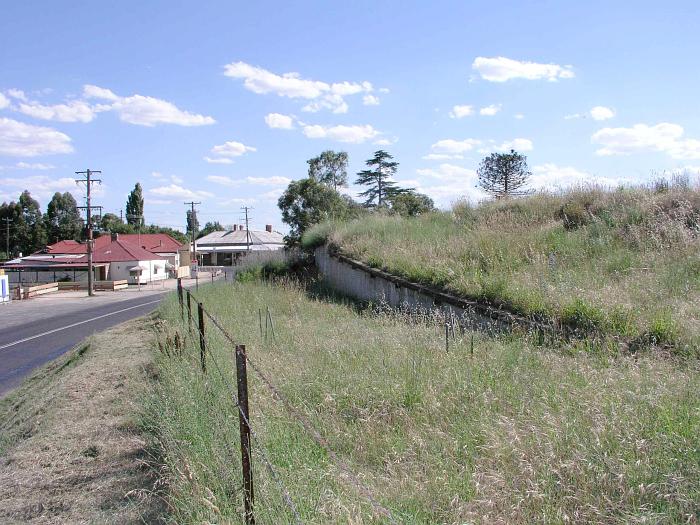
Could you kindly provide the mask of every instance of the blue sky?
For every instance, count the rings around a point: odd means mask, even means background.
[[[288,182],[306,175],[306,160],[329,148],[349,152],[351,180],[376,149],[387,149],[400,163],[398,181],[431,195],[443,208],[462,196],[479,200],[474,171],[485,154],[514,147],[527,155],[535,187],[556,187],[588,182],[613,184],[649,181],[655,171],[685,169],[696,172],[700,163],[700,125],[697,99],[700,7],[697,2],[450,2],[364,1],[342,2],[66,2],[4,2],[0,18],[0,199],[14,199],[26,187],[45,205],[54,191],[82,192],[72,181],[74,170],[102,169],[103,185],[96,200],[107,211],[118,213],[137,180],[145,189],[147,222],[184,228],[185,201],[201,201],[200,222],[240,223],[240,206],[251,205],[254,226],[270,223],[284,232],[275,201]]]

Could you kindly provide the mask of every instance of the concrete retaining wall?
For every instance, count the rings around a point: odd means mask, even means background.
[[[315,262],[325,282],[334,289],[350,297],[363,301],[371,301],[410,311],[440,313],[449,319],[456,318],[464,328],[492,331],[510,330],[514,325],[544,330],[549,328],[508,312],[473,301],[468,300],[415,283],[368,266],[341,254],[333,253],[325,246],[315,249]]]

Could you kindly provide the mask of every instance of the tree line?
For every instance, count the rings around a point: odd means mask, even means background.
[[[367,188],[358,195],[364,198],[364,202],[359,203],[340,191],[348,185],[348,153],[328,150],[307,161],[308,171],[306,178],[291,182],[278,201],[283,221],[290,226],[290,233],[287,237],[288,244],[297,244],[306,230],[313,225],[328,219],[345,220],[356,218],[365,213],[376,211],[409,217],[413,217],[436,210],[432,199],[412,188],[400,188],[394,180],[399,165],[387,151],[379,150],[365,162],[367,168],[357,173],[355,184]],[[482,160],[477,170],[478,184],[487,194],[497,199],[513,197],[530,193],[525,187],[531,175],[524,155],[511,150],[507,153],[493,153]]]
[[[7,258],[34,253],[41,250],[46,246],[62,240],[84,241],[86,237],[86,218],[81,214],[74,196],[69,192],[56,192],[49,202],[43,214],[38,201],[32,197],[29,190],[23,190],[17,201],[3,202],[0,206],[0,252]],[[183,243],[187,243],[187,238],[179,231],[154,225],[146,225],[144,215],[144,200],[141,186],[138,182],[129,194],[126,204],[126,220],[112,213],[93,216],[91,220],[96,235],[116,233],[166,233]]]
[[[278,201],[283,220],[291,229],[286,241],[291,244],[298,243],[305,231],[313,225],[328,219],[345,220],[356,217],[374,210],[379,210],[404,216],[415,216],[435,210],[433,201],[426,195],[416,192],[414,188],[400,188],[394,180],[399,165],[387,151],[377,150],[372,157],[365,162],[366,168],[357,174],[355,183],[367,188],[358,195],[364,198],[364,202],[359,203],[340,191],[348,185],[348,153],[328,150],[307,161],[308,167],[307,177],[291,182]]]

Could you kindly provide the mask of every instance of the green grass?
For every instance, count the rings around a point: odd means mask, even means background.
[[[534,347],[513,336],[493,339],[476,333],[473,356],[470,332],[455,340],[446,354],[440,322],[420,322],[401,315],[375,312],[311,297],[297,286],[250,282],[200,287],[199,296],[299,410],[307,416],[382,503],[390,509],[400,523],[678,523],[695,520],[700,512],[700,414],[700,378],[688,361],[665,360],[646,352],[634,359],[584,351]],[[206,378],[198,369],[198,349],[188,340],[182,357],[161,357],[158,362],[159,382],[154,396],[146,400],[145,421],[164,460],[163,474],[172,506],[172,519],[178,523],[241,522],[238,426],[227,385],[210,361]],[[306,523],[368,523],[383,522],[325,454],[251,373],[252,424]],[[255,455],[257,514],[259,523],[292,523],[277,489]],[[235,386],[231,347],[208,326],[208,344],[228,381]],[[161,342],[185,331],[174,297],[162,307]],[[259,331],[258,309],[271,308],[277,340],[265,342]]]
[[[608,191],[597,189],[580,189],[557,195],[539,194],[519,199],[487,203],[474,207],[461,203],[448,212],[438,212],[412,219],[376,214],[351,222],[322,224],[308,231],[303,241],[307,248],[327,242],[354,258],[414,281],[443,288],[466,297],[486,301],[529,316],[552,318],[587,334],[591,329],[639,341],[652,341],[656,328],[670,318],[674,329],[665,331],[662,345],[681,353],[700,354],[700,239],[700,192],[686,183],[648,188],[631,188]]]

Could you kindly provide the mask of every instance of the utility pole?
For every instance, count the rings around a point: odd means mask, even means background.
[[[9,261],[11,258],[9,250],[10,227],[10,223],[14,222],[13,221],[10,217],[5,217],[1,219],[6,222],[6,256]]]
[[[76,183],[86,183],[86,206],[78,208],[87,210],[86,211],[87,245],[88,267],[88,296],[94,296],[93,281],[93,237],[92,214],[93,208],[102,208],[99,206],[91,206],[91,189],[93,183],[101,184],[101,179],[94,179],[91,175],[102,172],[100,171],[87,169],[86,171],[80,172],[74,172],[83,178],[76,179]]]
[[[246,241],[247,251],[250,251],[251,239],[251,237],[249,227],[249,218],[248,211],[253,209],[253,208],[245,206],[240,209],[244,210],[245,214],[246,236]]]
[[[124,223],[123,222],[123,209],[120,209],[120,222]]]
[[[194,228],[196,220],[196,213],[195,206],[201,204],[201,202],[196,202],[192,201],[190,202],[186,202],[183,204],[191,206],[190,224],[191,244],[191,254],[190,261],[191,263],[193,254],[196,259],[195,239],[196,233]]]

